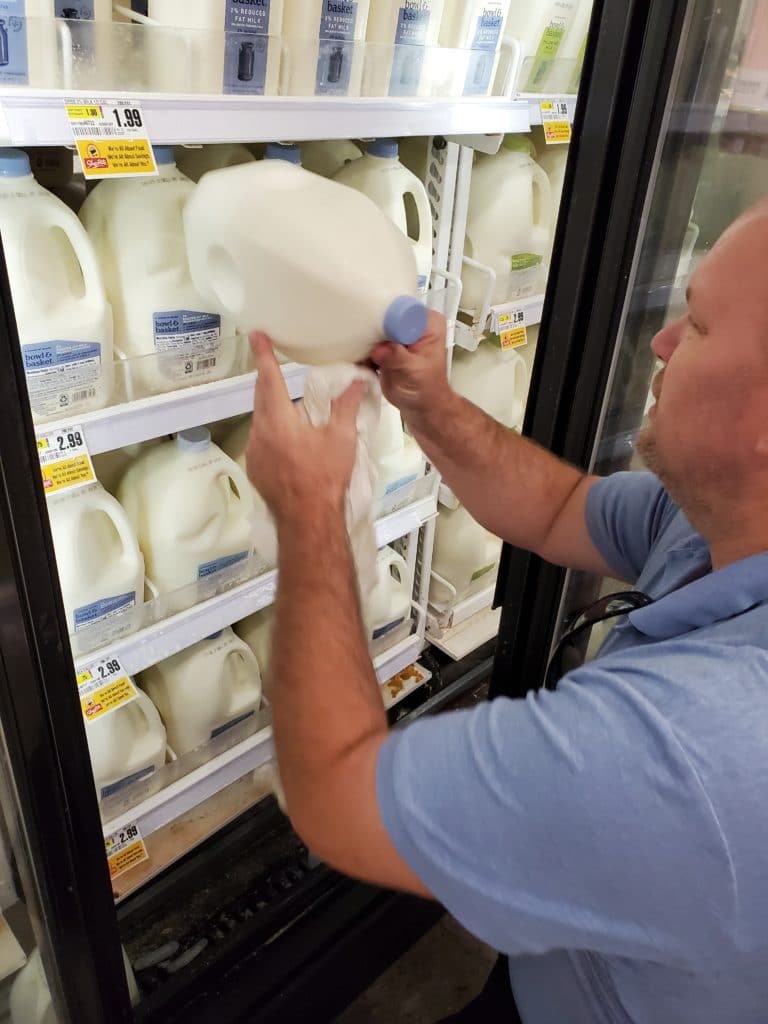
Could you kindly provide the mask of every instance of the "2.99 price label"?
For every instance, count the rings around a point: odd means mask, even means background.
[[[157,175],[157,168],[141,105],[135,100],[110,100],[96,98],[85,101],[65,100],[65,107],[85,178],[92,179]]]
[[[105,846],[110,875],[112,880],[149,859],[148,853],[138,825],[133,823],[116,831],[105,838]]]
[[[83,428],[77,424],[39,434],[37,438],[37,448],[41,469],[44,490],[47,496],[66,489],[93,483],[96,479]]]
[[[135,685],[123,668],[119,659],[113,656],[96,661],[77,675],[78,694],[86,724],[94,721],[137,699],[138,693]]]

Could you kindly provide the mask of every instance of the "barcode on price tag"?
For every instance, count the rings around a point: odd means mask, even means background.
[[[96,661],[77,675],[78,694],[86,723],[90,723],[138,698],[138,693],[135,685],[123,668],[119,658],[111,656]]]
[[[149,859],[149,855],[138,825],[132,823],[116,831],[105,838],[105,846],[110,875],[112,880]]]
[[[54,494],[62,490],[93,483],[96,479],[83,428],[77,424],[39,434],[37,438],[37,450],[41,468],[43,484],[46,495]]]
[[[527,345],[527,330],[525,318],[525,309],[518,308],[509,311],[498,313],[495,318],[495,333],[499,336],[501,349],[505,351]]]
[[[158,173],[153,151],[148,135],[141,104],[131,99],[120,100],[93,98],[86,100],[65,100],[65,109],[81,163],[85,179],[94,179],[156,175]]]
[[[540,103],[542,122],[546,144],[570,144],[572,134],[567,104],[564,100],[545,100]]]

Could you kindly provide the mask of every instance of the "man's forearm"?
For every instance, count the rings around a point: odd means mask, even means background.
[[[450,391],[445,401],[407,418],[409,428],[430,460],[440,471],[447,484],[475,518],[491,532],[517,546],[542,554],[553,525],[585,477],[579,470],[564,463],[537,445],[498,423],[466,399]]]

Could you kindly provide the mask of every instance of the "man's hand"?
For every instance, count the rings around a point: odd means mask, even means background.
[[[408,420],[417,419],[424,411],[443,408],[447,399],[451,394],[447,371],[446,320],[441,314],[433,311],[429,313],[427,335],[413,346],[409,347],[387,342],[379,344],[373,351],[371,357],[373,363],[379,368],[382,388],[386,398],[403,412]]]
[[[257,332],[249,336],[258,377],[255,394],[253,419],[246,457],[248,476],[272,512],[279,526],[282,519],[307,515],[309,509],[321,499],[341,510],[355,463],[357,447],[357,418],[364,390],[363,382],[356,382],[334,402],[331,421],[323,428],[314,428],[291,401],[270,341],[266,335]]]

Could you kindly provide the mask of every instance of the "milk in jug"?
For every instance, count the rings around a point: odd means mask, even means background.
[[[138,689],[135,699],[86,723],[86,735],[97,792],[100,799],[104,799],[133,783],[150,776],[165,763],[167,742],[165,729],[159,714],[150,698]]]
[[[561,205],[569,149],[567,145],[541,146],[536,162],[547,174],[550,183],[552,208],[552,225],[550,235],[550,243],[547,263],[551,257],[558,218]]]
[[[433,576],[430,586],[429,601],[436,606],[451,606],[492,585],[501,554],[502,542],[474,520],[462,505],[455,510],[441,509],[436,528],[432,567]]]
[[[592,12],[592,0],[578,0],[577,9],[566,32],[559,49],[557,59],[548,80],[548,89],[552,92],[574,94],[578,91]]]
[[[37,182],[64,202],[73,212],[78,213],[86,197],[87,191],[86,182],[79,165],[79,158],[75,157],[72,151],[64,147],[34,147],[27,150],[33,174]],[[74,167],[77,159],[77,169]]]
[[[506,24],[505,40],[517,39],[520,44],[522,63],[521,92],[539,92],[546,91],[556,60],[560,58],[562,45],[576,17],[579,0],[526,0],[526,2],[513,4]],[[584,0],[585,4],[591,8],[591,0]],[[574,69],[569,63],[569,73]]]
[[[439,39],[442,46],[467,51],[456,58],[457,72],[454,91],[461,95],[488,95],[493,84],[499,59],[499,51],[510,6],[510,0],[446,0]]]
[[[205,174],[183,212],[192,279],[208,304],[233,320],[242,331],[262,330],[269,334],[279,351],[296,362],[312,364],[353,363],[366,359],[374,346],[384,337],[410,345],[426,334],[427,309],[412,296],[417,275],[413,246],[367,196],[281,160],[268,160]]]
[[[399,627],[409,623],[412,603],[413,587],[413,576],[404,558],[392,548],[388,547],[380,551],[377,559],[378,580],[364,610],[364,617],[368,631],[369,639],[379,646],[384,646],[378,643],[386,638],[391,642],[401,639]]]
[[[265,571],[277,567],[278,554],[277,531],[274,521],[263,498],[248,480],[253,501],[253,509],[251,521],[251,539],[254,556],[259,558]],[[225,436],[221,444],[222,449],[238,466],[247,479],[246,454],[252,419],[248,417]]]
[[[521,430],[524,419],[529,385],[529,374],[524,360],[517,350],[503,352],[499,344],[491,340],[484,340],[474,353],[458,348],[454,350],[451,383],[454,390],[482,409],[492,417],[510,429]]]
[[[398,144],[395,139],[380,139],[369,142],[366,156],[345,166],[333,179],[368,196],[411,242],[417,266],[417,289],[423,295],[428,287],[432,265],[432,217],[425,185],[400,162]]]
[[[270,683],[270,661],[275,619],[274,605],[253,614],[235,625],[235,632],[246,643],[257,659],[265,692],[268,694]]]
[[[251,520],[254,508],[250,483],[238,466],[211,442],[209,431],[203,427],[179,432],[175,440],[167,441],[144,453],[129,467],[118,490],[118,497],[135,529],[145,559],[147,576],[158,593],[168,593],[202,580],[247,558],[252,551]]]
[[[87,486],[63,490],[48,497],[47,504],[68,630],[72,633],[123,614],[144,601],[144,562],[133,526],[121,505],[98,482]]]
[[[443,0],[371,0],[367,31],[368,63],[364,92],[372,96],[411,96],[428,94],[430,88],[426,47],[436,46],[443,12]]]
[[[364,60],[364,45],[370,0],[284,0],[282,90],[292,96],[356,96],[360,94]]]
[[[550,183],[546,173],[530,157],[530,141],[522,138],[519,151],[505,148],[495,156],[476,159],[470,193],[465,250],[465,255],[491,268],[497,275],[490,302],[497,304],[532,295],[544,289],[544,261],[550,246],[553,217]],[[462,308],[479,315],[488,286],[488,275],[465,264],[462,275],[463,285]]]
[[[39,423],[103,408],[110,400],[114,380],[111,312],[94,248],[74,213],[38,184],[32,175],[28,155],[17,149],[0,149],[0,225],[33,418]]]
[[[383,401],[379,428],[371,452],[378,471],[378,484],[377,499],[395,492],[418,480],[424,474],[425,458],[414,439],[404,432],[400,411],[387,401]]]
[[[261,677],[256,657],[247,644],[237,637],[231,628],[226,629],[159,663],[141,674],[139,682],[159,711],[166,728],[169,745],[177,756],[187,753],[255,715],[261,703]]]
[[[301,148],[303,166],[308,170],[327,178],[332,178],[347,164],[362,157],[362,152],[356,144],[347,140],[328,140],[326,141],[312,141],[302,143]]]
[[[239,357],[233,321],[206,303],[190,279],[184,236],[182,212],[196,186],[176,168],[172,147],[155,147],[159,175],[153,178],[102,180],[89,195],[80,212],[101,266],[115,318],[115,347],[131,360],[127,368],[139,397],[165,392],[229,376],[236,371]]]
[[[57,26],[54,19],[60,6],[58,0],[0,0],[0,85],[23,86],[27,85],[39,88],[62,88],[60,45]]]
[[[236,143],[208,145],[202,147],[192,148],[177,146],[174,151],[177,166],[181,172],[194,182],[198,182],[203,175],[209,171],[230,166],[235,166],[245,163],[253,162],[255,158],[246,146]]]
[[[276,94],[278,86],[283,0],[260,0],[256,2],[231,0],[149,0],[148,13],[155,26],[147,26],[146,36],[150,59],[150,88],[160,91],[255,95]]]

